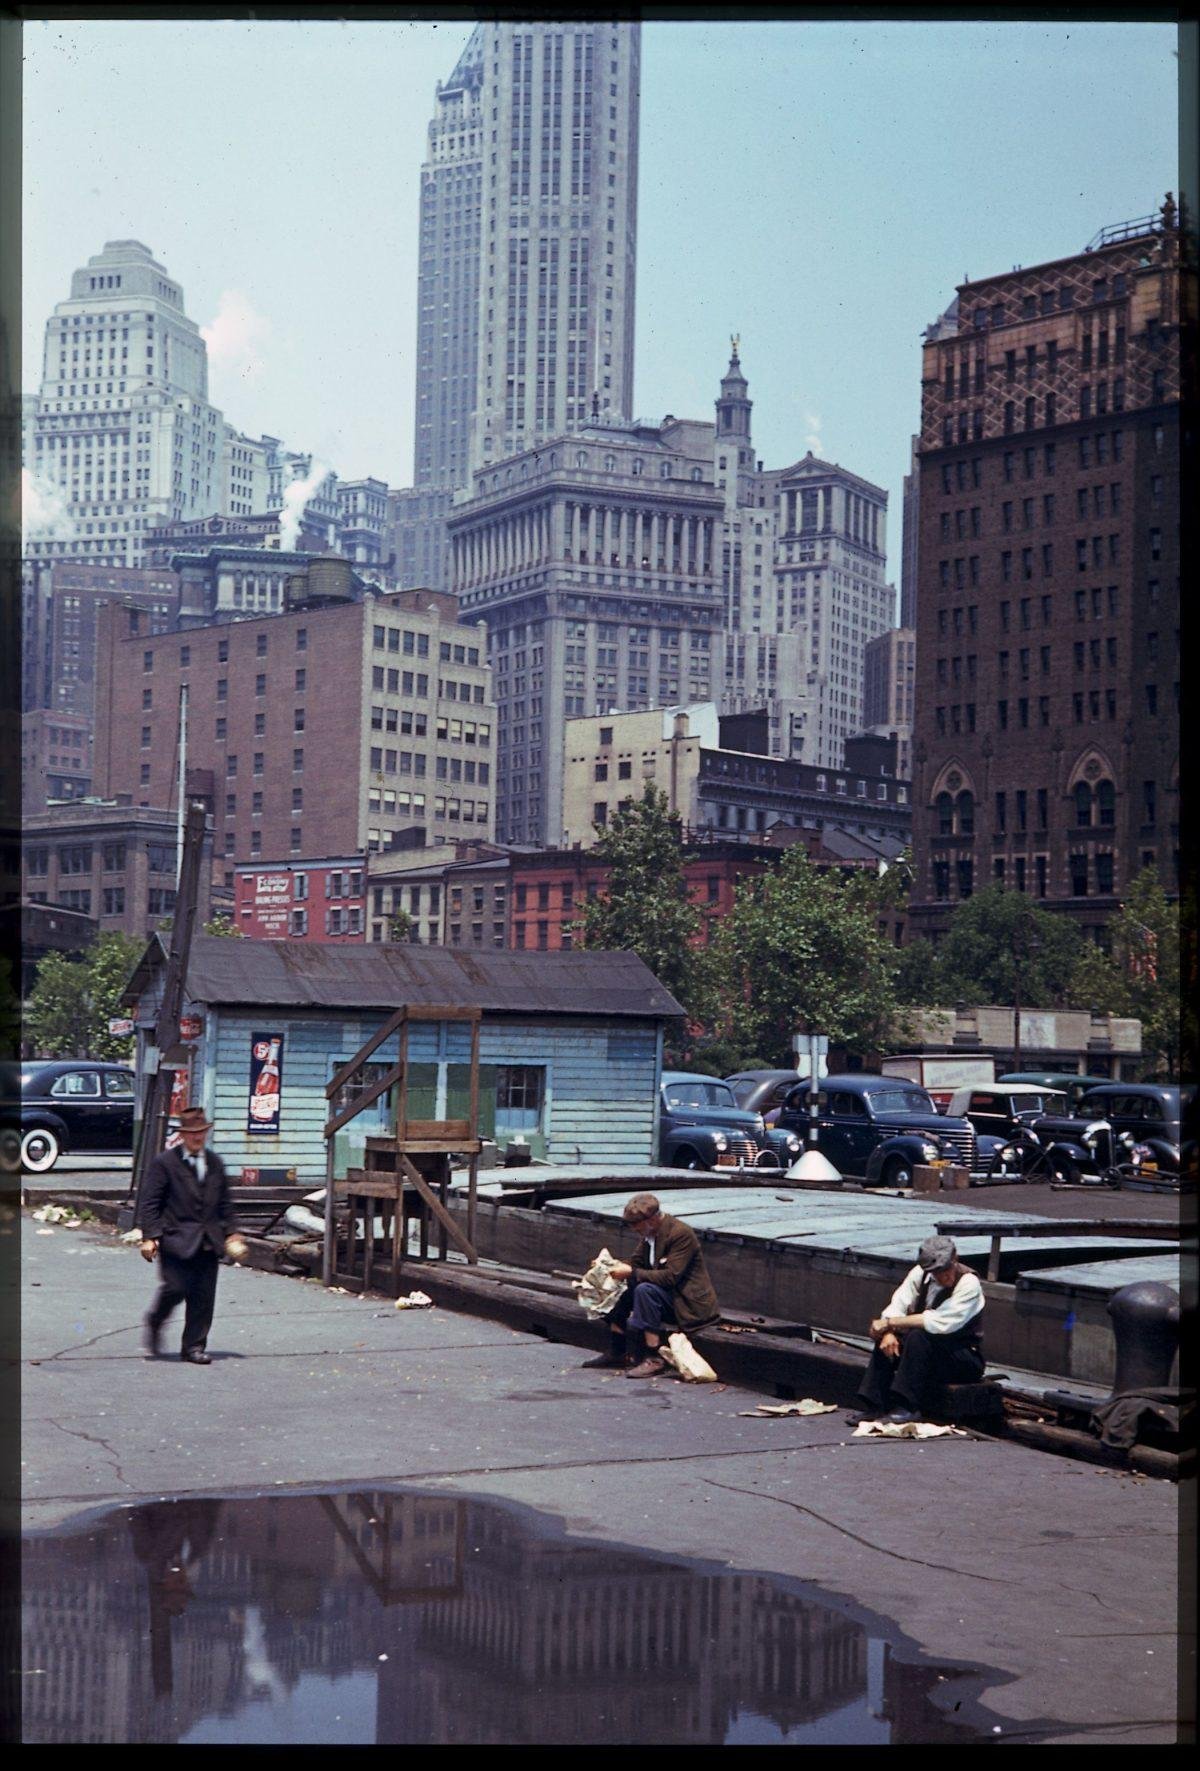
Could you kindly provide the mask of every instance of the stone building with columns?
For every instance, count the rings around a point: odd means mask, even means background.
[[[602,418],[477,474],[471,501],[455,507],[448,522],[453,578],[463,618],[487,621],[499,726],[496,813],[498,840],[554,845],[562,835],[563,722],[567,717],[709,699],[715,685],[724,615],[719,579],[723,499],[712,478],[712,426],[668,417],[659,425]]]

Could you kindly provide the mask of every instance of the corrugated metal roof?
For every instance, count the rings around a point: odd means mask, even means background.
[[[477,1006],[491,1012],[677,1019],[685,1012],[634,953],[573,950],[564,952],[471,951],[410,945],[344,945],[199,936],[193,940],[187,975],[187,997],[195,1003],[392,1010],[403,1005]]]

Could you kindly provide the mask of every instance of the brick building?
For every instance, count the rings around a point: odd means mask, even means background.
[[[360,854],[234,868],[234,925],[243,936],[259,939],[285,939],[327,943],[362,942],[365,937],[364,857]]]
[[[956,304],[927,335],[923,364],[914,772],[914,932],[937,936],[957,902],[994,879],[1070,914],[1097,936],[1134,873],[1154,864],[1169,891],[1178,887],[1178,582],[1180,329],[1183,294],[1178,217],[1169,199],[1158,214],[1102,231],[1082,254],[960,286]]]
[[[136,936],[149,936],[174,911],[179,857],[178,813],[158,806],[134,806],[126,796],[122,803],[90,799],[59,805],[24,819],[22,865],[23,898],[29,903],[70,908],[94,919],[100,932],[117,931]],[[210,867],[201,866],[197,921],[201,925],[211,916]],[[211,838],[206,838],[205,855],[211,860]]]
[[[188,684],[187,752],[189,768],[211,774],[216,866],[231,889],[237,862],[354,855],[387,847],[394,832],[417,827],[438,841],[471,830],[483,838],[492,835],[495,716],[481,632],[458,622],[455,598],[438,593],[409,591],[346,602],[302,603],[283,612],[156,636],[145,633],[142,612],[119,606],[104,611],[100,629],[94,781],[103,794],[128,793],[137,804],[170,804],[176,776],[180,686]]]
[[[37,812],[47,810],[51,801],[80,800],[90,792],[91,770],[92,724],[90,717],[42,709],[21,714],[21,782],[22,804],[27,811]]]

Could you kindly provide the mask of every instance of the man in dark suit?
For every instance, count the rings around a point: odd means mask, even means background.
[[[599,1368],[624,1368],[624,1376],[637,1379],[659,1376],[670,1369],[660,1352],[661,1340],[676,1328],[686,1331],[718,1321],[720,1311],[696,1234],[687,1224],[662,1212],[657,1197],[641,1193],[630,1200],[622,1212],[624,1222],[643,1237],[630,1263],[614,1262],[610,1269],[612,1276],[630,1282],[609,1316],[610,1350],[584,1365]],[[640,1336],[646,1356],[632,1364],[627,1354],[627,1334]]]
[[[161,1285],[145,1321],[147,1355],[160,1356],[162,1327],[180,1302],[186,1304],[181,1354],[183,1361],[198,1365],[212,1363],[205,1349],[214,1309],[218,1262],[223,1253],[242,1260],[247,1247],[236,1231],[227,1172],[221,1159],[205,1142],[212,1127],[202,1108],[192,1107],[179,1114],[183,1148],[163,1151],[151,1164],[143,1186],[139,1211],[143,1239],[139,1250],[148,1262],[159,1256]]]

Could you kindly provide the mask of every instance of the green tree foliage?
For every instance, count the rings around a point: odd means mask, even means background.
[[[892,887],[871,875],[845,881],[838,874],[818,872],[799,844],[788,852],[776,870],[740,884],[731,914],[722,922],[714,948],[728,1033],[743,1052],[767,1054],[767,1064],[790,1064],[792,1034],[809,1027],[834,1041],[868,1049],[890,1042],[896,1028],[897,1010],[894,982],[897,952],[878,925]]]
[[[236,926],[231,915],[226,912],[219,912],[203,924],[202,932],[206,935],[221,938],[244,938],[243,931]]]
[[[52,952],[41,960],[25,1013],[25,1030],[42,1054],[51,1055],[123,1060],[131,1056],[133,1038],[118,1038],[108,1033],[108,1021],[123,1014],[120,998],[145,945],[141,940],[116,932],[101,933],[83,956],[75,958]]]
[[[681,820],[669,811],[666,795],[649,782],[641,800],[616,813],[609,825],[599,828],[593,854],[611,868],[606,889],[585,904],[578,926],[586,948],[636,952],[660,982],[694,1018],[703,1018],[707,988],[707,955],[693,945],[701,931],[701,915],[689,899],[683,868]]]
[[[1123,902],[1108,920],[1108,954],[1091,949],[1076,981],[1076,1006],[1093,1006],[1113,1014],[1136,1017],[1142,1022],[1143,1073],[1178,1077],[1181,1040],[1181,961],[1179,905],[1168,901],[1155,868],[1146,868],[1131,882]]]
[[[1041,909],[1026,896],[996,882],[958,904],[937,953],[926,1004],[947,1006],[956,1003],[1011,1004],[1016,990],[1023,1007],[1046,1008],[1070,1006],[1074,997],[1074,986],[1085,943],[1070,919]],[[912,987],[912,961],[906,966],[906,986]]]

